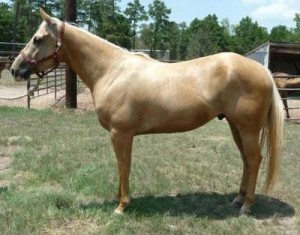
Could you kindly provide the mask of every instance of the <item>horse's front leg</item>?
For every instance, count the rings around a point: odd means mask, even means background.
[[[111,129],[111,140],[113,145],[117,160],[119,173],[119,194],[118,192],[119,200],[119,204],[115,211],[116,214],[122,214],[126,206],[130,201],[129,190],[129,179],[131,164],[131,156],[133,137],[134,136],[132,133],[124,132],[119,131],[115,129]]]

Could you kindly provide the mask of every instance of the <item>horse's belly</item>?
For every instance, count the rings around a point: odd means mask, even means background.
[[[166,133],[183,132],[195,129],[203,125],[212,119],[215,115],[211,113],[206,110],[201,110],[203,111],[172,114],[166,114],[162,113],[159,115],[148,115],[143,121],[138,131],[138,134],[157,133]]]

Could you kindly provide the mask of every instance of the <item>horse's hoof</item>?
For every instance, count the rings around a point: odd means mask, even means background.
[[[244,202],[244,198],[240,196],[238,196],[232,201],[231,205],[232,203],[232,206],[239,208],[241,208]]]
[[[116,209],[115,209],[113,214],[119,216],[123,216],[124,214],[123,210],[121,210],[118,208]]]
[[[243,206],[242,207],[239,212],[240,215],[243,216],[241,215],[249,216],[251,214],[251,210],[250,209]]]

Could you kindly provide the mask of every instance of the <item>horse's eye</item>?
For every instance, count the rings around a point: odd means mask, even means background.
[[[39,44],[42,40],[42,38],[37,36],[35,36],[33,40],[35,44]]]

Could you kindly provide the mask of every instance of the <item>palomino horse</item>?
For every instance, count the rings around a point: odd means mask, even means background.
[[[290,75],[286,73],[278,72],[276,72],[272,74],[274,78],[277,88],[300,88],[300,77],[289,77]],[[290,114],[289,113],[287,99],[289,95],[289,91],[285,90],[279,90],[279,93],[282,99],[285,109],[287,118],[290,118]]]
[[[261,149],[263,143],[267,145],[269,160],[268,172],[266,182],[266,190],[271,189],[277,178],[278,172],[283,123],[283,108],[281,100],[271,75],[266,69],[257,63],[239,55],[231,53],[224,53],[189,61],[171,64],[159,62],[144,55],[129,52],[85,31],[51,17],[41,10],[41,15],[44,21],[30,41],[18,56],[12,66],[11,72],[17,80],[27,77],[33,72],[43,75],[45,70],[56,67],[62,61],[72,67],[91,91],[96,111],[101,125],[110,132],[112,144],[117,158],[119,174],[119,204],[114,213],[121,214],[129,201],[129,179],[133,139],[135,135],[154,133],[168,133],[188,131],[200,127],[217,116],[225,116],[230,126],[236,144],[240,150],[244,165],[239,194],[234,200],[235,204],[241,206],[240,213],[244,214],[250,212],[250,208],[254,201],[257,176],[262,158]]]

